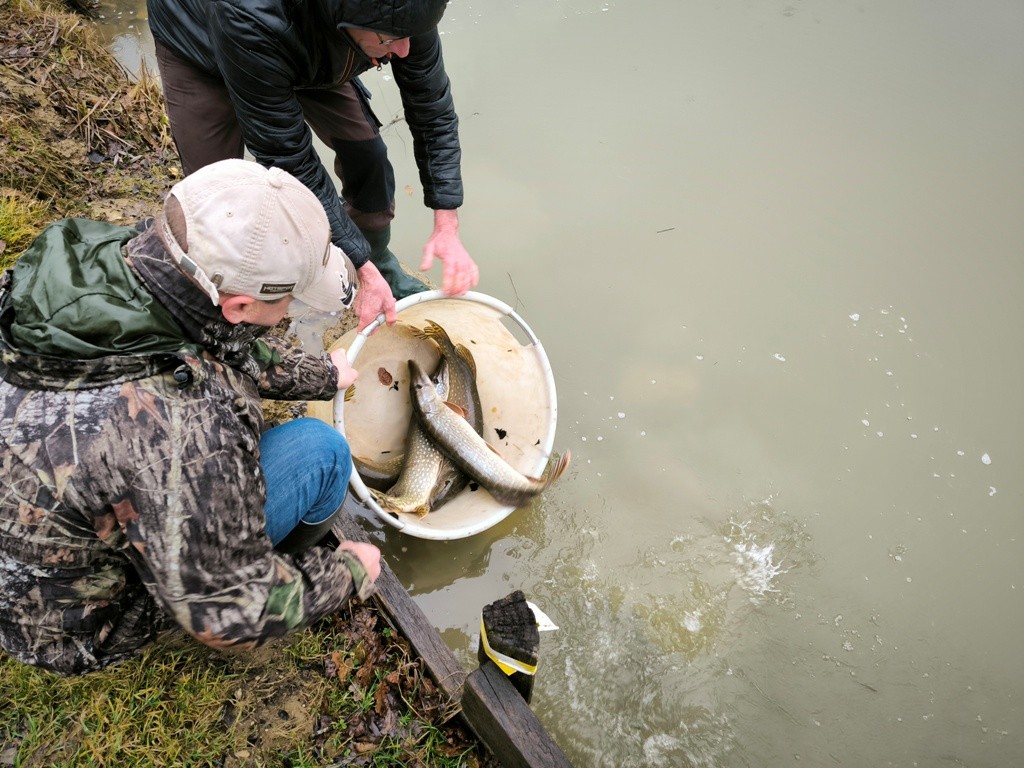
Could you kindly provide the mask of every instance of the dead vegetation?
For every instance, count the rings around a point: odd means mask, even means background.
[[[0,254],[9,258],[22,249],[45,221],[68,216],[83,216],[117,222],[135,221],[158,210],[161,195],[181,174],[164,113],[158,82],[146,71],[135,81],[100,40],[91,22],[53,2],[32,3],[27,0],[0,0]]]

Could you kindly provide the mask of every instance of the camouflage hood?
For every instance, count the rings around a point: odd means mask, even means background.
[[[87,359],[120,354],[142,354],[177,350],[182,344],[182,331],[174,319],[153,297],[129,268],[121,248],[139,234],[139,230],[81,219],[67,219],[48,225],[14,265],[11,304],[17,319],[11,326],[11,339],[24,352]],[[95,285],[105,286],[102,292],[96,290]]]
[[[0,356],[6,369],[5,378],[18,385],[32,388],[63,389],[85,388],[146,377],[179,364],[182,357],[195,350],[183,339],[182,329],[129,268],[121,252],[124,245],[139,234],[138,230],[72,218],[48,225],[0,282]],[[88,286],[105,285],[102,293]],[[77,258],[67,258],[72,251]]]

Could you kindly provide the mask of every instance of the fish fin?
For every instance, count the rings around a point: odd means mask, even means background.
[[[427,326],[427,332],[432,336],[443,338],[447,338],[448,334],[440,324],[432,320],[428,319],[426,320]]]
[[[412,333],[417,339],[431,341],[436,345],[429,328],[421,328],[410,324],[408,327]]]
[[[348,402],[354,398],[356,391],[356,386],[354,383],[345,390],[344,398],[344,402]]]
[[[461,406],[455,403],[449,401],[445,401],[445,405],[451,410],[459,416],[464,419],[468,419],[468,414],[466,410]]]
[[[468,367],[471,369],[474,379],[477,378],[477,368],[475,360],[471,352],[467,347],[460,343],[455,346],[457,352],[465,361]]]
[[[427,319],[425,328],[415,329],[416,335],[420,338],[434,340],[440,337],[446,337],[447,335],[442,327],[434,321]]]
[[[561,476],[571,463],[571,451],[567,449],[563,455],[558,460],[548,473],[544,479],[545,489],[553,483]]]
[[[411,511],[419,518],[424,518],[431,510],[429,504],[422,504]]]
[[[369,490],[371,495],[377,503],[384,511],[397,516],[397,513],[402,511],[399,505],[396,504],[394,498],[389,493],[370,488]]]

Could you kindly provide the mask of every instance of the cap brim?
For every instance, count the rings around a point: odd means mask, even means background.
[[[338,247],[331,243],[327,262],[319,280],[301,292],[293,293],[294,297],[316,310],[327,312],[335,312],[352,305],[356,294],[357,285],[355,268],[348,256]]]

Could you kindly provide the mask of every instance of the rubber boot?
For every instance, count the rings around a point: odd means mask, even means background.
[[[390,286],[393,296],[397,300],[412,294],[428,290],[427,285],[423,282],[405,271],[397,258],[388,247],[390,240],[390,225],[384,229],[375,231],[361,230],[371,247],[370,261],[375,265]]]
[[[310,524],[300,521],[296,527],[280,542],[276,545],[275,549],[285,554],[296,554],[318,544],[334,548],[340,543],[336,536],[332,533],[331,528],[337,517],[337,511],[327,519],[317,524]]]

